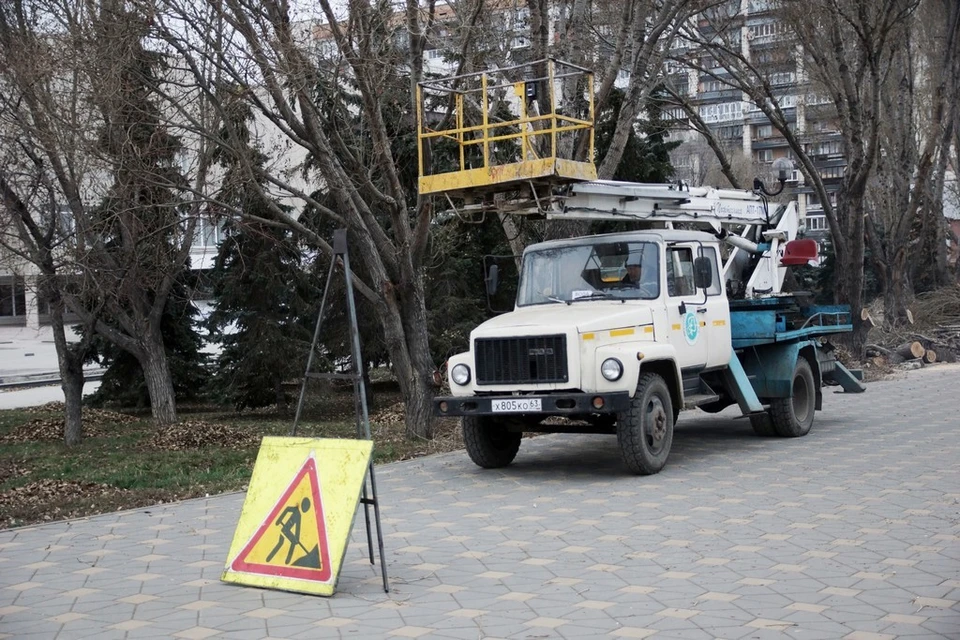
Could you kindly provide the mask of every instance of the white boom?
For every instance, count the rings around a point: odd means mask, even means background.
[[[772,213],[764,197],[750,191],[658,184],[647,184],[600,180],[573,184],[569,195],[555,200],[547,213],[548,219],[569,219],[638,221],[664,224],[668,228],[673,228],[674,223],[699,226],[723,238],[733,249],[723,264],[722,280],[728,279],[732,269],[741,268],[746,254],[760,255],[759,261],[747,280],[745,296],[754,297],[779,294],[787,271],[780,263],[786,243],[797,238],[799,230],[799,218],[795,203],[775,204]],[[739,235],[729,232],[729,225],[742,226]]]

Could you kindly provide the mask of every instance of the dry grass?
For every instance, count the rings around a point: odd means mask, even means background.
[[[0,528],[95,514],[245,489],[255,462],[261,438],[267,435],[289,435],[293,416],[270,409],[236,412],[208,407],[182,407],[180,413],[184,421],[158,431],[148,417],[84,408],[84,439],[81,445],[69,448],[63,445],[63,404],[53,403],[28,410],[0,411]],[[407,437],[402,404],[396,391],[377,392],[376,399],[384,408],[372,412],[370,425],[374,443],[374,460],[378,464],[460,449],[463,443],[457,419],[439,420],[433,440]],[[357,436],[352,392],[326,388],[311,394],[297,435],[328,438],[352,438]]]

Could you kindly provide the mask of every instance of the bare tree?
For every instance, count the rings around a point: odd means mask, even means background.
[[[79,364],[64,345],[56,317],[63,303],[99,334],[136,357],[144,372],[154,418],[160,425],[176,421],[175,399],[159,322],[173,283],[186,266],[196,218],[187,215],[196,203],[179,197],[185,190],[176,168],[177,144],[155,102],[158,58],[143,45],[148,16],[131,11],[118,1],[100,3],[95,8],[82,1],[17,0],[0,8],[0,45],[5,64],[1,71],[6,132],[17,140],[17,155],[3,167],[4,202],[36,250],[29,257],[39,268],[52,299],[61,372],[65,382],[78,380]],[[58,264],[53,264],[38,220],[62,207],[73,230],[59,248]],[[80,379],[71,384],[69,416],[79,404]],[[194,177],[202,183],[207,172],[202,165]],[[57,286],[69,277],[70,287]],[[35,197],[39,188],[45,199]]]
[[[745,27],[739,5],[729,8],[724,4],[701,17],[707,28],[688,29],[684,34],[696,51],[683,59],[688,66],[739,91],[762,112],[790,146],[805,180],[819,195],[830,228],[838,262],[837,297],[851,306],[855,330],[851,340],[858,351],[865,336],[860,317],[863,302],[865,229],[864,197],[880,151],[881,87],[890,72],[905,24],[921,0],[782,0],[774,13],[785,27],[779,48],[754,57],[744,43]],[[846,165],[834,207],[822,178],[804,144],[803,135],[794,129],[781,102],[784,93],[775,89],[773,74],[785,71],[796,73],[802,87],[809,87],[809,93],[799,97],[798,110],[811,111],[816,105],[806,104],[808,97],[822,96],[838,119]],[[724,72],[720,74],[700,63],[700,54],[710,55]]]
[[[681,146],[673,153],[689,155],[698,168],[693,184],[699,185],[712,184],[720,180],[715,171],[710,171],[708,156],[712,151],[712,158],[717,161],[719,172],[734,189],[742,189],[751,179],[752,175],[744,175],[745,168],[749,172],[753,168],[740,152],[722,141],[713,128],[708,125],[686,95],[681,94],[668,84],[666,90],[669,97],[669,103],[680,107],[685,114],[688,128],[697,134],[698,138]]]
[[[889,74],[880,86],[882,115],[879,130],[882,149],[867,194],[867,237],[883,294],[885,322],[893,327],[905,322],[907,307],[913,296],[913,274],[934,283],[947,281],[942,197],[945,168],[957,98],[956,87],[960,7],[955,3],[932,0],[926,3],[905,28]]]
[[[284,0],[226,0],[203,7],[189,1],[163,0],[155,20],[155,33],[171,48],[172,58],[218,109],[223,109],[216,87],[202,70],[205,64],[214,66],[225,82],[237,86],[264,127],[269,128],[285,149],[264,148],[274,160],[291,148],[305,159],[300,166],[307,184],[298,183],[268,164],[260,167],[248,161],[241,166],[256,184],[311,207],[329,223],[348,228],[368,279],[354,279],[357,292],[373,303],[406,405],[407,433],[427,438],[433,435],[432,397],[436,389],[427,331],[423,263],[427,252],[432,210],[427,199],[419,199],[414,189],[413,135],[415,130],[416,96],[413,89],[421,79],[425,24],[430,20],[413,2],[400,19],[387,5],[351,2],[342,17],[328,0],[320,0],[323,21],[295,22]],[[276,207],[259,222],[286,226],[304,235],[332,257],[332,247],[295,215]],[[249,143],[227,125],[218,137],[198,126],[196,132],[230,148],[232,157],[243,159],[242,147]],[[240,217],[249,215],[224,206],[221,210]],[[322,44],[326,55],[317,53]]]

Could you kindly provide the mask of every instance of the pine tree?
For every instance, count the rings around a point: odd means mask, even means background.
[[[667,141],[668,131],[662,120],[662,91],[653,91],[645,106],[645,117],[638,122],[629,136],[623,156],[612,179],[625,181],[654,183],[667,181],[674,172],[669,156],[670,151],[679,146],[680,141]],[[599,159],[604,156],[613,136],[624,98],[622,90],[613,90],[608,103],[608,108],[598,115],[595,128],[596,144],[596,155]]]
[[[176,420],[176,400],[193,397],[205,376],[199,338],[193,323],[195,312],[188,298],[187,235],[183,231],[182,208],[185,179],[179,171],[177,158],[182,149],[181,140],[170,131],[161,112],[156,88],[163,73],[164,57],[145,46],[146,33],[142,15],[118,2],[103,2],[95,21],[97,46],[113,53],[95,61],[104,68],[90,70],[96,105],[103,119],[97,146],[102,157],[110,166],[112,184],[83,231],[90,248],[79,263],[81,312],[86,327],[96,325],[97,341],[92,357],[108,368],[95,401],[149,402],[156,422],[168,425]]]
[[[163,311],[160,328],[165,348],[175,396],[178,403],[199,400],[203,395],[208,374],[206,354],[202,352],[203,341],[196,327],[199,313],[190,300],[189,273],[185,271],[174,285]],[[86,402],[92,406],[102,406],[106,404],[128,407],[147,408],[151,402],[142,368],[135,357],[100,336],[95,336],[92,341],[90,357],[106,367],[99,387],[95,393],[87,398]]]
[[[238,409],[263,407],[273,404],[281,411],[289,400],[282,384],[302,374],[311,336],[309,326],[299,320],[305,311],[305,298],[312,293],[296,244],[291,242],[287,232],[263,225],[230,223],[226,227],[226,236],[221,245],[212,280],[214,289],[215,309],[207,323],[212,338],[222,344],[213,381],[213,392],[219,400]]]
[[[222,345],[213,382],[213,392],[219,400],[238,409],[275,405],[281,411],[289,399],[284,390],[284,382],[302,376],[311,338],[312,324],[306,321],[308,300],[320,297],[304,269],[301,246],[292,239],[289,231],[261,224],[231,220],[225,226],[225,238],[221,244],[212,277],[215,309],[206,323],[212,338]],[[246,167],[263,165],[266,157],[255,150],[245,159],[223,152],[218,159],[226,169],[219,200],[254,217],[269,218],[268,208],[283,206],[264,199],[262,185],[252,182]],[[251,114],[236,102],[227,102],[234,108],[222,134],[247,138]]]

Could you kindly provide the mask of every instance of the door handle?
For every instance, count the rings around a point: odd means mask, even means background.
[[[708,309],[705,307],[701,307],[696,309],[697,313],[704,314],[702,313],[707,313]]]

